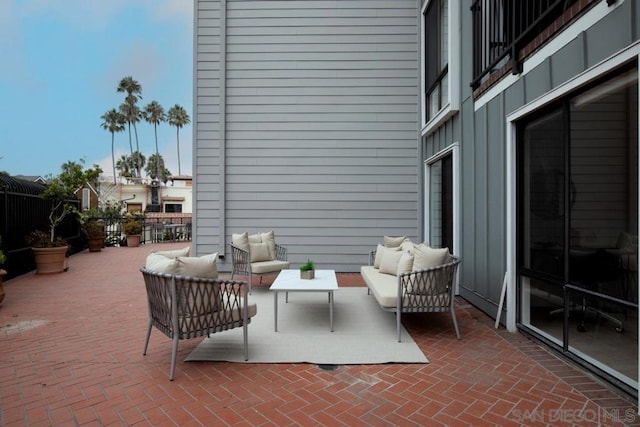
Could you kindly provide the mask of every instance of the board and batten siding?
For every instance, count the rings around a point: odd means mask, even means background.
[[[419,182],[418,124],[419,88],[419,59],[418,12],[416,0],[270,1],[196,1],[195,101],[197,114],[195,149],[195,249],[197,253],[225,252],[228,259],[231,233],[274,230],[277,242],[287,247],[293,267],[311,257],[319,268],[331,268],[340,271],[357,271],[384,235],[407,235],[418,240]]]

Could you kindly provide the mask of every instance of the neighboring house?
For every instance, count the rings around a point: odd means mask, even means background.
[[[227,253],[231,233],[275,230],[277,241],[290,248],[289,257],[294,265],[312,257],[317,264],[341,271],[356,271],[384,235],[405,235],[441,248],[446,246],[462,258],[458,294],[495,318],[506,283],[506,300],[500,318],[510,331],[520,330],[583,365],[633,396],[638,394],[638,74],[640,5],[630,0],[463,0],[346,0],[337,2],[197,0],[195,33],[194,166],[194,251]],[[588,316],[587,333],[577,332],[574,321],[564,328],[562,312],[564,284],[569,284],[570,302],[611,314],[624,324],[603,320],[594,333],[594,316]],[[585,300],[581,288],[598,294]],[[606,301],[609,296],[628,303]]]
[[[99,186],[100,192],[100,203],[113,202],[124,202],[128,212],[192,213],[192,178],[188,176],[174,176],[166,185],[161,184],[143,182],[137,183],[133,182],[114,184],[108,180],[101,181]]]

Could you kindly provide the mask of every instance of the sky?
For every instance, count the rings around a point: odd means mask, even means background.
[[[181,105],[193,120],[193,0],[0,0],[0,170],[13,175],[30,175],[43,176],[59,174],[62,163],[84,159],[86,167],[98,163],[108,176],[112,176],[111,149],[111,134],[101,127],[101,115],[123,103],[125,94],[116,92],[118,84],[124,76],[131,76],[142,85],[142,99],[138,102],[141,108],[153,100],[159,102],[166,111],[175,104]],[[172,174],[178,175],[176,128],[162,122],[157,129],[159,150]],[[192,128],[190,124],[180,130],[180,162],[182,175],[190,175],[192,171]],[[147,158],[155,152],[154,126],[143,121],[137,124],[140,150]],[[127,131],[115,134],[115,159],[129,152],[129,138]]]

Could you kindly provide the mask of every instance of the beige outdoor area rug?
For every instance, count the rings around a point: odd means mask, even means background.
[[[279,293],[278,322],[278,332],[274,332],[274,294],[266,288],[254,288],[249,299],[257,304],[257,314],[248,326],[249,360],[245,362],[243,349],[242,328],[216,333],[207,338],[187,357],[186,361],[224,361],[246,363],[307,363],[327,365],[400,363],[428,363],[428,360],[404,328],[402,328],[402,342],[397,342],[395,314],[381,310],[373,295],[368,295],[365,287],[347,287],[334,291],[334,332],[330,332],[328,293],[306,292],[289,293],[289,302],[285,304],[285,293]]]

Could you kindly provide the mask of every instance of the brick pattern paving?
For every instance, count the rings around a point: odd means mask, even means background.
[[[142,353],[147,317],[145,293],[139,268],[152,248],[171,249],[183,247],[185,243],[165,243],[132,248],[107,248],[98,253],[84,252],[71,257],[69,272],[50,276],[26,275],[5,283],[6,298],[0,307],[0,426],[48,425],[59,426],[168,426],[237,425],[241,426],[330,425],[358,426],[545,425],[628,425],[640,422],[636,406],[582,371],[573,367],[522,335],[494,329],[492,320],[463,300],[456,301],[462,340],[457,340],[448,314],[419,314],[403,316],[405,326],[430,360],[429,364],[350,365],[327,371],[310,364],[244,364],[182,361],[203,338],[180,342],[175,382],[168,381],[171,341],[154,329],[146,357]],[[340,286],[364,286],[358,274],[339,274]]]

